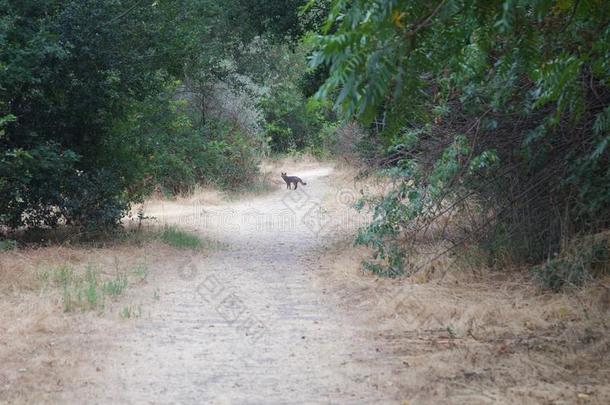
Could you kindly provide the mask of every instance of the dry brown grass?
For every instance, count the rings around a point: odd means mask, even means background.
[[[319,287],[329,301],[347,314],[364,341],[374,341],[378,347],[375,353],[356,353],[354,362],[377,363],[375,369],[389,371],[386,376],[370,376],[377,384],[398,387],[410,404],[465,403],[505,403],[610,404],[610,279],[559,294],[539,290],[525,271],[517,269],[494,273],[469,258],[443,256],[426,265],[426,269],[410,278],[394,279],[377,278],[360,270],[360,262],[370,254],[369,249],[352,246],[352,230],[345,229],[332,242],[318,249],[318,260],[311,261]],[[142,246],[116,245],[106,248],[58,246],[17,250],[0,254],[0,403],[41,402],[73,387],[74,381],[86,382],[87,373],[97,373],[96,356],[103,357],[116,339],[107,339],[106,330],[120,337],[122,328],[131,328],[134,322],[125,322],[118,313],[122,307],[136,302],[145,306],[153,299],[153,288],[163,283],[140,281],[103,311],[64,313],[60,291],[51,287],[39,276],[41,270],[68,264],[81,275],[90,263],[98,268],[102,277],[111,278],[118,268],[129,269],[146,262],[151,275],[166,273],[182,260],[184,253],[154,242],[146,242]],[[187,207],[222,205],[226,197],[213,191],[201,190],[190,197],[183,197],[169,203],[157,199],[148,204],[166,217],[175,210],[176,218],[189,214]],[[387,184],[386,178],[353,180],[358,170],[334,161],[333,183],[357,193],[364,188],[367,192],[382,193]],[[284,170],[292,174],[320,169],[320,163],[308,157],[267,163],[264,170],[278,187],[285,185],[277,173]],[[333,189],[323,203],[330,210],[344,210]],[[437,253],[443,249],[431,238],[424,250]],[[73,378],[76,371],[85,373],[85,377]],[[414,261],[424,263],[428,258],[420,257]]]
[[[24,248],[7,252],[0,252],[0,376],[0,403],[40,402],[70,386],[75,379],[83,379],[83,375],[77,375],[84,367],[94,373],[96,369],[95,359],[103,357],[108,344],[116,340],[105,341],[100,337],[106,337],[106,330],[118,335],[123,328],[133,327],[121,315],[121,310],[127,306],[145,307],[155,301],[153,287],[147,280],[164,270],[175,268],[170,264],[178,262],[185,253],[156,242],[150,242],[140,247],[133,244],[117,245],[106,248],[89,248],[81,246],[65,246],[59,245],[37,248]],[[79,307],[65,313],[62,290],[53,280],[55,270],[62,266],[74,269],[75,277],[83,277],[87,267],[94,266],[101,283],[114,278],[119,271],[128,275],[129,285],[123,295],[116,297],[106,297],[103,308],[83,311]],[[135,273],[135,269],[145,269],[146,275]]]
[[[190,204],[195,203],[200,204],[219,205],[223,203],[226,199],[226,194],[216,188],[200,186],[196,186],[192,194],[184,196],[180,196],[175,199],[176,202],[184,204]]]
[[[366,249],[352,247],[350,239],[337,242],[321,253],[319,282],[330,294],[338,296],[338,303],[349,312],[360,312],[365,333],[376,334],[381,351],[403,363],[402,371],[395,379],[413,403],[564,403],[610,403],[610,294],[608,278],[583,288],[556,294],[540,290],[524,271],[493,272],[483,269],[473,272],[470,268],[458,266],[456,261],[443,258],[429,264],[426,270],[412,277],[394,280],[377,278],[360,270],[360,261],[371,253]]]

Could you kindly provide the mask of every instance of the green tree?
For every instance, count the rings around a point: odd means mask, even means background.
[[[474,197],[483,217],[493,219],[469,225],[453,243],[479,242],[495,256],[501,249],[521,260],[535,262],[556,253],[564,241],[581,232],[594,232],[610,224],[610,167],[608,160],[610,53],[610,3],[602,1],[500,0],[493,1],[461,0],[418,1],[394,0],[333,1],[323,32],[308,39],[317,47],[311,57],[311,67],[326,66],[330,75],[315,95],[320,99],[333,98],[337,108],[349,117],[355,116],[365,122],[382,122],[381,138],[396,186],[382,201],[374,202],[375,222],[360,235],[359,242],[375,246],[390,268],[402,272],[405,246],[401,241],[407,230],[428,229],[439,217],[455,210],[468,210]]]
[[[117,224],[129,201],[137,196],[128,194],[129,175],[121,170],[121,163],[106,157],[115,151],[108,149],[106,140],[111,133],[116,119],[123,116],[132,102],[159,91],[170,77],[180,74],[185,63],[179,28],[171,21],[182,13],[180,4],[163,2],[87,1],[52,0],[40,1],[18,1],[2,0],[0,4],[0,66],[4,67],[0,80],[0,111],[16,118],[5,126],[0,143],[3,153],[0,170],[4,182],[0,191],[0,209],[3,213],[2,224],[14,227],[22,225],[55,225],[61,217],[69,223],[94,224],[105,227]]]
[[[4,117],[0,127],[0,226],[53,226],[62,221],[84,226],[111,227],[116,225],[131,202],[140,198],[157,181],[162,183],[170,179],[169,173],[181,173],[168,188],[175,191],[189,188],[193,181],[204,181],[202,171],[220,171],[211,162],[220,165],[240,162],[247,144],[217,123],[207,123],[203,113],[198,124],[177,107],[171,93],[181,81],[193,82],[203,90],[228,74],[227,61],[255,36],[281,21],[281,30],[297,29],[295,2],[268,2],[253,10],[246,0],[230,0],[221,4],[210,0],[0,0],[0,117]],[[205,104],[205,94],[202,90],[201,104]],[[274,13],[262,19],[260,13]]]

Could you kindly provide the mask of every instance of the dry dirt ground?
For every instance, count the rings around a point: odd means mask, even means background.
[[[506,277],[483,270],[457,269],[454,261],[440,261],[428,270],[410,279],[388,280],[361,274],[358,262],[369,253],[350,244],[356,228],[368,219],[349,208],[363,186],[350,181],[352,173],[333,164],[295,163],[266,169],[300,175],[308,184],[290,192],[278,176],[272,193],[227,201],[208,192],[170,202],[157,200],[146,203],[146,213],[159,224],[174,224],[215,242],[201,252],[180,251],[157,243],[90,249],[66,246],[19,250],[0,255],[0,403],[159,403],[276,404],[293,403],[380,404],[597,403],[610,404],[609,280],[588,288],[563,294],[543,293],[517,272]],[[48,286],[43,270],[67,263],[82,272],[88,266],[95,266],[105,278],[120,270],[131,274],[126,294],[93,311],[64,313],[61,294]]]

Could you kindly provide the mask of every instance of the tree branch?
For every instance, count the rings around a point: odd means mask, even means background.
[[[137,0],[132,6],[122,13],[103,24],[103,26],[109,25],[123,18],[137,8],[140,4],[144,2],[144,0]]]
[[[407,36],[412,36],[414,35],[423,28],[427,26],[432,18],[439,12],[442,7],[446,2],[446,0],[442,0],[430,14],[420,23],[412,30],[408,31]]]

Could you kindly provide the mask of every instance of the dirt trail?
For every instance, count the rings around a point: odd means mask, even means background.
[[[482,266],[446,257],[430,263],[429,269],[408,278],[379,279],[359,271],[360,260],[371,257],[368,250],[352,246],[354,231],[366,220],[350,208],[362,188],[383,188],[372,179],[353,185],[353,172],[317,163],[291,162],[289,173],[301,176],[309,185],[288,191],[277,174],[280,168],[265,168],[275,174],[277,188],[269,194],[226,202],[209,190],[175,202],[149,201],[145,213],[200,235],[211,244],[200,253],[190,253],[152,241],[85,250],[81,247],[57,246],[4,253],[0,258],[0,382],[0,403],[72,403],[339,404],[532,404],[610,404],[610,338],[608,277],[599,284],[561,294],[542,292],[524,272],[492,272]],[[40,270],[69,266],[83,274],[90,264],[110,279],[120,273],[146,268],[146,276],[132,274],[128,290],[121,297],[106,300],[103,310],[64,313],[61,292],[40,277]]]
[[[347,213],[353,198],[352,191],[333,188],[329,182],[333,167],[316,167],[297,173],[309,184],[292,192],[278,185],[278,190],[262,197],[220,205],[160,203],[147,208],[148,214],[224,243],[225,247],[206,256],[194,255],[156,275],[150,286],[142,290],[140,294],[150,294],[153,287],[158,289],[158,303],[143,310],[145,316],[134,321],[137,326],[117,332],[115,347],[97,362],[93,379],[74,390],[64,391],[61,399],[107,403],[297,403],[380,403],[399,402],[399,395],[386,377],[393,369],[386,361],[366,362],[379,354],[371,339],[359,331],[358,321],[349,317],[335,305],[333,299],[316,279],[318,252],[332,239],[356,226],[359,218]]]

